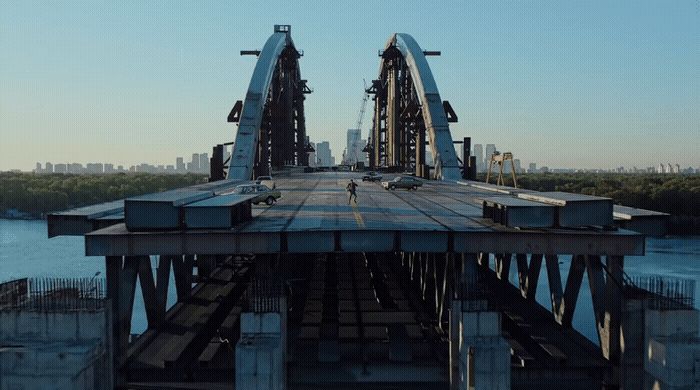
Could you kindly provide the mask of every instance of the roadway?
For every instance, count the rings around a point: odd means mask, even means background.
[[[608,230],[593,228],[573,228],[521,229],[502,226],[482,217],[481,199],[501,194],[495,186],[480,185],[475,186],[443,181],[427,181],[416,191],[399,190],[387,191],[378,182],[361,182],[361,173],[343,172],[322,172],[290,175],[276,178],[277,187],[282,193],[282,198],[273,206],[253,206],[253,220],[237,224],[232,229],[131,232],[121,223],[86,234],[86,254],[93,256],[173,254],[269,253],[390,252],[525,253],[588,254],[599,255],[644,255],[644,236],[625,230]],[[351,177],[358,181],[358,204],[348,204],[348,194],[345,188]]]

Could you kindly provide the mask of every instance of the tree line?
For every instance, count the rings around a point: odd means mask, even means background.
[[[599,173],[548,173],[546,174],[526,174],[518,177],[518,186],[527,189],[542,191],[559,191],[599,196],[612,198],[616,204],[668,213],[675,216],[683,216],[700,217],[700,175],[629,174]]]
[[[202,183],[207,181],[207,176],[200,174],[167,175],[163,174],[131,173],[100,175],[60,174],[43,174],[8,172],[0,172],[0,215],[4,215],[10,210],[15,210],[37,218],[41,217],[47,213],[116,200],[143,194],[163,191]]]

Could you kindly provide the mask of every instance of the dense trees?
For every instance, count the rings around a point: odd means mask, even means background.
[[[48,212],[61,210],[120,199],[141,194],[156,192],[202,183],[208,179],[205,175],[190,174],[180,175],[132,174],[90,175],[51,174],[43,175],[27,173],[3,172],[0,176],[0,215],[13,208],[37,217]]]
[[[669,213],[678,216],[687,216],[700,217],[700,175],[627,174],[600,174],[586,173],[558,174],[533,174],[523,175],[518,178],[518,185],[523,188],[541,191],[560,191],[593,195],[612,198],[617,204]]]

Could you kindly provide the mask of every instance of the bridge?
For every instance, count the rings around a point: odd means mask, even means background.
[[[617,388],[636,371],[621,346],[621,332],[636,324],[625,320],[624,297],[629,287],[624,274],[625,256],[645,255],[644,235],[612,226],[614,205],[610,199],[562,193],[543,193],[476,182],[457,159],[448,123],[457,119],[448,102],[442,100],[424,52],[409,34],[393,34],[381,54],[378,77],[369,88],[375,103],[369,153],[370,167],[386,172],[407,172],[426,179],[418,190],[387,190],[379,183],[359,183],[359,202],[350,204],[344,186],[361,175],[353,172],[305,172],[308,156],[303,101],[310,91],[298,67],[302,53],[295,48],[289,26],[277,26],[258,55],[246,97],[235,105],[228,119],[238,125],[232,156],[226,167],[213,168],[211,183],[50,214],[49,235],[84,235],[86,255],[105,257],[107,296],[111,299],[115,368],[119,386],[128,388],[250,388],[403,388],[539,388],[566,383],[568,388]],[[282,197],[274,206],[251,205],[252,196],[230,193],[236,186],[273,172]],[[590,287],[597,342],[590,341],[571,326],[585,273]],[[148,329],[137,337],[131,337],[131,320],[138,282],[145,304]],[[548,281],[551,306],[544,308],[534,299],[542,267]],[[177,304],[166,308],[168,285],[172,275],[177,292]],[[510,270],[517,269],[517,281],[509,280]],[[425,161],[427,147],[432,151],[433,161]],[[560,263],[570,267],[562,279]],[[640,332],[628,332],[629,342]],[[158,261],[154,275],[151,260]]]

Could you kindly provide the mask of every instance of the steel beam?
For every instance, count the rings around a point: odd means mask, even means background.
[[[120,358],[119,362],[122,363],[126,357],[124,353],[128,347],[131,328],[137,276],[139,264],[141,257],[133,256],[126,256],[124,259],[124,265],[120,272],[118,283],[118,297],[119,303],[118,312],[114,315],[118,317],[119,335]]]
[[[585,264],[587,272],[591,294],[595,320],[596,320],[596,328],[599,338],[599,344],[602,348],[604,344],[604,321],[605,285],[605,277],[600,256],[595,256],[587,255],[585,258]]]
[[[545,257],[545,262],[550,292],[550,299],[552,311],[556,321],[561,324],[561,317],[560,310],[562,305],[563,293],[561,278],[559,267],[559,259],[557,255],[547,254]]]
[[[503,254],[497,254],[495,257],[496,264],[495,269],[497,278],[508,282],[509,278],[509,274],[512,256],[512,253],[505,253]]]
[[[532,254],[530,257],[530,264],[527,263],[527,254],[521,254],[516,255],[518,270],[519,287],[522,297],[534,301],[540,272],[543,255],[541,254]]]
[[[607,331],[607,338],[602,346],[604,355],[612,362],[617,365],[619,363],[621,351],[620,338],[621,313],[622,309],[623,274],[624,256],[606,256],[606,267],[607,273],[605,291],[605,309],[604,326]]]
[[[585,269],[585,255],[573,255],[567,279],[562,303],[560,311],[560,324],[569,328],[572,326],[572,321]]]

